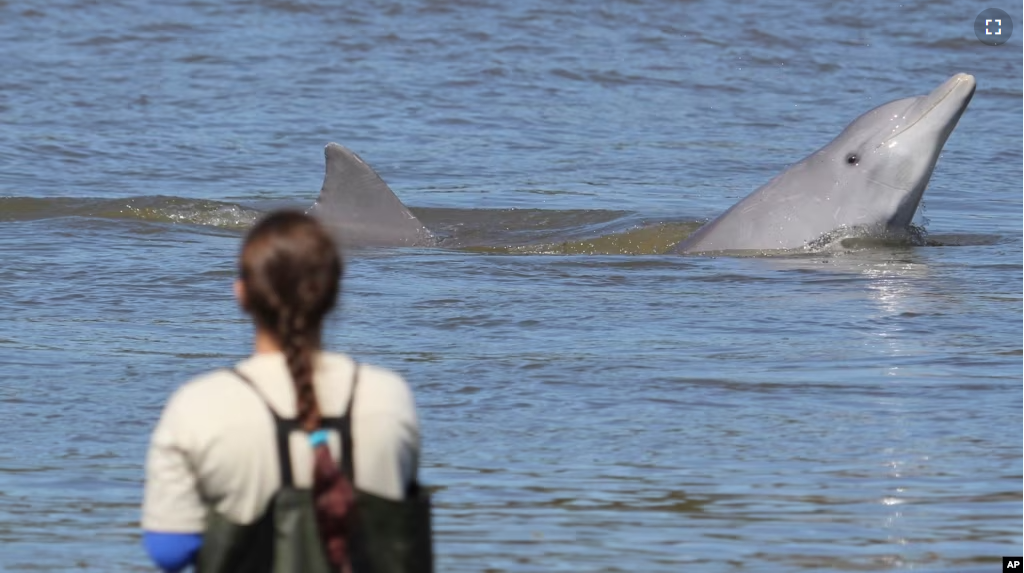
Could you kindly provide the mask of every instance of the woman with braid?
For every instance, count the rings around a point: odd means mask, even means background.
[[[194,564],[201,573],[256,571],[270,572],[352,572],[352,556],[360,550],[353,534],[355,490],[391,500],[402,500],[416,483],[419,442],[417,417],[411,392],[403,379],[392,371],[356,362],[348,356],[320,349],[324,317],[335,307],[343,263],[330,237],[314,219],[299,212],[275,212],[257,223],[243,242],[235,296],[255,325],[254,354],[231,369],[216,370],[188,382],[172,395],[152,436],[147,462],[142,522],[145,547],[156,564],[165,571],[177,571]]]

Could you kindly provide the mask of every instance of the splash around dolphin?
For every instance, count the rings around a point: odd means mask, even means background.
[[[872,109],[852,122],[830,143],[789,168],[676,245],[675,253],[757,252],[802,249],[839,230],[848,235],[878,235],[907,229],[918,207],[942,149],[974,94],[976,82],[969,74],[956,74],[927,95],[896,100]],[[461,246],[456,239],[441,239],[425,227],[402,203],[374,171],[353,152],[333,142],[325,148],[326,170],[320,196],[310,211],[335,232],[346,246]]]

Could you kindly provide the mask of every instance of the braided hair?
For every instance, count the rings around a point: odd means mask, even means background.
[[[242,247],[240,275],[244,286],[245,309],[261,329],[271,334],[282,350],[293,382],[297,403],[298,420],[306,431],[314,431],[320,426],[321,418],[313,383],[314,358],[320,347],[323,320],[336,304],[343,264],[331,238],[315,219],[298,211],[277,211],[262,219],[251,229]]]
[[[243,244],[240,263],[244,306],[259,328],[272,336],[283,352],[295,391],[298,421],[306,432],[319,430],[322,420],[313,381],[315,359],[320,349],[323,319],[336,305],[343,266],[341,258],[330,236],[316,220],[300,212],[284,210],[272,213],[261,220],[251,229]],[[348,517],[352,502],[352,486],[338,470],[326,446],[315,447],[313,483],[317,520],[326,558],[338,568],[347,560]]]

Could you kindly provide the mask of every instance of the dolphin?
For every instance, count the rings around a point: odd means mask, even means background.
[[[908,228],[921,200],[941,151],[975,92],[976,84],[973,76],[961,73],[951,77],[927,95],[896,100],[872,109],[852,122],[831,142],[785,171],[700,228],[675,247],[676,253],[788,250],[808,246],[836,231],[864,234],[883,234]]]
[[[977,83],[970,74],[956,74],[927,95],[897,100],[877,107],[856,119],[832,142],[795,164],[675,246],[674,252],[687,254],[729,251],[771,251],[804,248],[838,231],[868,235],[908,229],[944,145],[972,97]],[[320,194],[310,212],[334,232],[345,246],[458,246],[456,242],[436,236],[412,214],[371,167],[349,149],[332,142],[325,147],[326,170]]]
[[[352,151],[336,143],[329,143],[325,148],[326,171],[319,197],[309,212],[336,235],[343,245],[367,247],[382,246],[426,246],[438,244],[439,240],[411,213],[373,169]]]

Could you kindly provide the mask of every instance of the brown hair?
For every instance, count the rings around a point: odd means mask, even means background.
[[[323,319],[336,305],[342,268],[342,260],[330,236],[315,219],[298,211],[277,211],[260,220],[250,231],[243,244],[240,265],[245,310],[252,316],[259,328],[271,334],[283,351],[295,390],[298,422],[307,433],[319,429],[322,419],[313,382],[314,362],[320,348]],[[337,467],[325,445],[315,447],[313,485],[317,522],[326,557],[331,564],[346,569],[349,522],[354,497],[352,486]]]
[[[314,359],[320,347],[323,318],[335,307],[342,270],[342,261],[331,238],[315,219],[300,212],[284,210],[272,213],[261,220],[251,229],[243,244],[240,263],[240,272],[243,283],[245,308],[260,328],[271,334],[283,351],[294,386],[297,403],[297,418],[305,431],[313,431],[320,427],[321,417],[313,384]]]

